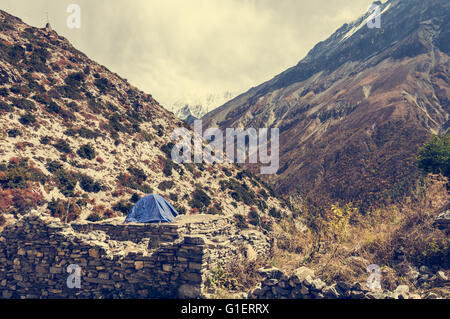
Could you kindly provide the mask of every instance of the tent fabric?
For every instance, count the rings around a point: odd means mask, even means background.
[[[173,221],[179,214],[171,204],[161,196],[156,194],[152,194],[143,198],[137,202],[130,212],[125,221],[125,223],[168,223]]]

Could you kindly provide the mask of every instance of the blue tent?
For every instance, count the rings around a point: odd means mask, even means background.
[[[162,196],[156,194],[152,194],[143,198],[137,202],[130,212],[125,221],[125,223],[166,223],[171,222],[179,215],[172,205],[165,200]]]

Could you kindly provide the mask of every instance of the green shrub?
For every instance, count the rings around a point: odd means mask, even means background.
[[[56,87],[57,91],[63,96],[70,99],[75,100],[79,100],[83,99],[83,96],[82,96],[79,88],[71,86],[65,85],[67,86],[62,86]]]
[[[147,179],[147,177],[145,173],[142,169],[130,166],[127,170],[130,174],[134,176],[137,180],[142,181],[146,181]]]
[[[216,203],[216,204],[209,208],[207,213],[211,215],[223,215],[222,208],[220,204]]]
[[[73,73],[67,76],[65,80],[65,83],[69,86],[78,88],[79,87],[82,85],[85,78],[85,74],[81,72],[76,72],[78,73]]]
[[[181,215],[185,215],[186,213],[186,208],[183,206],[179,206],[175,204],[173,205],[176,211]]]
[[[11,93],[17,94],[21,94],[20,93],[23,88],[23,86],[17,85],[13,85],[10,89]]]
[[[56,160],[52,161],[48,161],[45,166],[47,170],[51,173],[54,173],[63,168],[63,164],[60,162]]]
[[[59,105],[52,101],[47,105],[46,109],[48,112],[57,114],[61,116],[64,120],[70,120],[72,121],[76,120],[76,119],[75,115],[71,112],[70,111],[66,111],[59,106]]]
[[[28,161],[23,159],[20,163],[14,164],[10,163],[7,167],[3,175],[0,175],[0,184],[3,188],[8,189],[24,189],[28,187],[28,182],[39,182],[42,184],[44,184],[46,180],[46,176],[39,170],[28,165]]]
[[[62,194],[67,197],[73,197],[74,195],[74,190],[78,181],[78,179],[76,175],[63,169],[58,169],[54,174],[55,177],[58,183],[59,189]]]
[[[37,121],[35,116],[34,115],[30,113],[26,113],[26,114],[20,117],[19,120],[20,123],[25,126],[32,125]]]
[[[13,107],[9,104],[5,102],[1,101],[0,102],[0,111],[4,111],[9,112],[13,111]]]
[[[175,185],[176,184],[172,181],[164,181],[159,184],[158,189],[160,189],[162,191],[166,191],[168,189],[172,189]]]
[[[169,199],[173,202],[178,202],[178,195],[174,193],[170,193],[169,195]]]
[[[89,215],[86,219],[88,221],[93,222],[97,222],[102,220],[103,218],[97,213],[93,213]]]
[[[114,86],[107,80],[109,79],[103,78],[99,78],[94,81],[94,85],[99,89],[100,93],[104,94],[105,93],[111,88]]]
[[[51,137],[47,136],[44,136],[40,138],[40,143],[44,145],[48,145],[51,141]]]
[[[22,135],[21,131],[15,128],[14,129],[8,130],[7,135],[8,133],[8,137],[15,138]]]
[[[137,203],[141,198],[141,196],[136,193],[134,193],[130,199],[130,202],[135,203]]]
[[[147,177],[143,171],[143,170],[132,167],[131,167],[127,169],[132,175],[125,174],[121,174],[118,176],[118,180],[121,185],[136,190],[138,190],[146,194],[149,194],[153,192],[153,190],[148,184],[144,183],[143,183],[147,178]]]
[[[59,151],[63,153],[67,153],[68,154],[72,152],[72,150],[68,142],[62,139],[59,139],[53,146]]]
[[[173,164],[173,162],[169,159],[167,159],[164,164],[163,171],[164,175],[168,177],[172,176]]]
[[[87,144],[82,146],[77,150],[77,154],[82,158],[85,159],[92,160],[96,157],[96,153],[94,148],[89,144]]]
[[[80,109],[77,103],[73,101],[67,104],[67,106],[71,109],[76,112],[80,111]]]
[[[44,105],[48,105],[51,101],[48,95],[40,93],[41,94],[36,94],[31,98],[34,100],[39,103]]]
[[[18,99],[14,98],[12,101],[14,106],[18,108],[19,109],[27,111],[34,111],[36,110],[36,106],[33,101],[32,101],[25,99]]]
[[[418,167],[428,173],[442,174],[450,179],[450,133],[446,133],[444,136],[433,136],[432,139],[421,148],[420,148],[418,153],[417,160]]]
[[[196,189],[193,194],[193,197],[189,204],[192,208],[196,208],[200,211],[202,211],[206,209],[211,203],[211,198],[201,189]]]
[[[250,225],[259,226],[261,222],[261,219],[257,211],[252,209],[251,209],[248,216]]]
[[[224,167],[222,170],[227,177],[231,177],[232,175],[232,174],[229,170],[228,168]]]
[[[240,229],[247,229],[249,228],[248,223],[244,216],[243,216],[239,214],[234,215],[234,216],[236,223],[236,227]]]
[[[222,190],[229,189],[233,190],[232,191],[231,195],[233,199],[244,203],[249,206],[258,204],[256,198],[256,194],[251,190],[248,187],[245,183],[240,183],[235,180],[231,180],[227,182],[225,181],[221,181],[221,186]]]
[[[51,101],[46,108],[48,112],[53,113],[60,114],[62,110],[62,109],[59,105],[52,101]]]
[[[96,130],[97,131],[93,131],[85,127],[81,127],[77,132],[80,137],[88,139],[94,139],[101,136],[101,133]]]
[[[413,251],[416,255],[412,257],[420,263],[430,266],[439,265],[439,267],[447,268],[450,264],[449,256],[450,256],[450,238],[430,238],[425,241],[423,247],[421,251]]]
[[[160,137],[162,137],[164,134],[164,129],[162,125],[158,125],[153,128],[156,130],[156,134]]]
[[[100,132],[98,130],[94,131],[91,130],[85,127],[80,127],[82,128],[76,129],[71,128],[65,131],[64,134],[68,136],[75,137],[77,136],[88,139],[95,139],[98,137],[102,136]]]
[[[273,229],[272,224],[268,221],[261,221],[261,225],[260,223],[261,228],[268,232],[271,232]]]
[[[47,73],[51,70],[46,66],[47,59],[51,58],[50,57],[50,53],[47,49],[42,47],[39,47],[33,50],[33,54],[30,55],[26,62],[27,63],[29,67],[28,71],[31,72],[36,72]]]
[[[261,189],[259,193],[259,194],[263,199],[267,200],[269,196],[268,196],[267,192],[263,189]]]
[[[141,132],[140,132],[142,139],[147,142],[151,142],[153,140],[153,136],[150,133],[143,131]]]
[[[53,88],[51,89],[47,92],[49,97],[52,99],[56,99],[57,100],[61,99],[61,95],[60,94],[56,89]],[[53,79],[51,78],[49,78],[49,82],[52,82]],[[53,82],[52,84],[54,84]]]
[[[161,151],[165,154],[168,159],[171,158],[171,154],[173,147],[174,149],[175,144],[171,142],[167,143],[169,144],[164,145],[161,147]]]
[[[80,175],[79,179],[80,183],[80,186],[85,192],[96,193],[100,192],[102,188],[101,184],[89,176],[81,174]]]
[[[18,63],[20,60],[24,59],[25,55],[25,50],[22,46],[18,45],[15,45],[11,47],[7,46],[6,48],[6,52],[10,62],[14,64]]]
[[[105,106],[100,102],[97,101],[93,98],[89,98],[88,101],[88,107],[96,114],[100,114],[104,109],[105,111]]]
[[[149,194],[153,193],[153,191],[152,187],[145,183],[141,185],[138,185],[140,186],[136,189],[139,190],[145,194]]]
[[[125,126],[121,123],[122,119],[120,118],[119,114],[115,113],[109,117],[109,130],[112,132],[124,132],[124,133],[128,132],[128,130],[126,126]]]
[[[52,201],[48,203],[47,207],[53,217],[59,218],[62,222],[71,222],[77,220],[80,214],[81,214],[81,210],[77,204],[70,201],[66,201],[59,199],[58,200],[52,199]]]
[[[272,207],[269,212],[269,215],[277,219],[280,219],[282,217],[281,212],[274,207]]]
[[[268,207],[266,202],[264,201],[266,200],[258,200],[258,205],[257,205],[260,210],[261,211],[265,211]]]
[[[113,206],[113,210],[121,212],[124,215],[128,215],[131,210],[134,206],[133,204],[124,200],[123,200],[121,201],[120,201]]]

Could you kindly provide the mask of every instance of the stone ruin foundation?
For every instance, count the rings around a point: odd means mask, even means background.
[[[272,246],[271,240],[257,231],[240,232],[234,227],[230,218],[210,216],[185,216],[171,224],[122,224],[123,220],[112,220],[96,223],[85,222],[70,224],[63,224],[58,220],[44,214],[33,212],[13,224],[7,226],[0,234],[0,298],[157,298],[202,298],[206,290],[206,284],[211,271],[223,266],[236,256],[243,247],[253,255],[268,254]],[[75,265],[81,269],[80,287],[69,288],[68,282],[70,265]]]

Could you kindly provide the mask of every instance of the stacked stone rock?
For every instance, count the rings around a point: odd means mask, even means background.
[[[450,210],[446,210],[446,211],[439,214],[434,223],[435,226],[448,232],[450,231]]]
[[[424,289],[429,289],[434,288],[445,287],[450,288],[450,281],[447,275],[445,270],[438,267],[428,267],[424,265],[420,267],[414,267],[408,266],[407,270],[405,271],[406,275],[415,286]]]
[[[227,241],[223,243],[215,243],[209,239],[221,233],[222,226],[224,235],[231,231],[227,222],[218,220],[189,226],[194,234],[187,234],[186,225],[178,226],[171,225],[98,225],[94,224],[76,225],[66,225],[50,217],[38,213],[28,215],[15,224],[7,226],[0,235],[0,297],[5,298],[165,298],[181,297],[197,298],[202,296],[212,265],[219,263],[225,263],[236,254],[238,248]],[[78,265],[81,269],[81,289],[67,287],[68,265]],[[239,243],[244,238],[235,234],[235,241]],[[149,244],[153,240],[158,243]]]
[[[278,268],[263,268],[258,271],[265,279],[254,289],[249,293],[248,297],[252,299],[395,299],[420,298],[420,295],[410,294],[408,286],[400,285],[394,292],[384,291],[371,291],[365,287],[365,284],[357,283],[350,285],[342,282],[338,282],[331,285],[328,285],[323,281],[315,276],[314,271],[306,267],[302,267],[297,269],[289,276]]]

